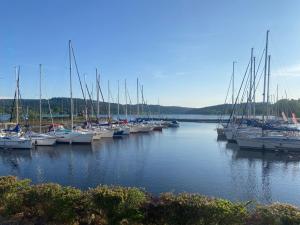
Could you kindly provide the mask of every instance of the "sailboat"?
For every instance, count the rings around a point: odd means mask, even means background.
[[[42,126],[42,107],[41,103],[42,99],[41,82],[42,72],[42,66],[40,63],[39,67],[40,73],[40,83],[39,81],[40,89],[40,93],[39,108],[40,114],[39,127],[39,133],[36,133],[32,131],[27,132],[26,135],[28,137],[31,139],[33,145],[38,146],[51,146],[56,144],[56,137],[54,136],[49,135],[45,134],[42,133],[41,124]]]
[[[147,133],[153,130],[153,128],[145,124],[139,123],[138,118],[140,116],[139,103],[139,81],[137,77],[137,114],[136,123],[132,123],[129,125],[130,133]]]
[[[72,83],[72,54],[75,61],[74,54],[74,52],[72,47],[71,40],[69,40],[69,68],[70,88],[70,104],[71,124],[71,129],[66,129],[62,126],[59,126],[56,130],[54,125],[53,127],[48,134],[52,136],[55,136],[58,143],[71,143],[69,144],[76,143],[87,144],[91,144],[91,143],[93,139],[94,133],[90,131],[86,131],[74,130],[73,109],[73,104]],[[75,63],[77,71],[78,73],[77,63]]]
[[[104,98],[101,90],[100,81],[100,76],[98,73],[97,68],[96,71],[96,81],[97,99],[97,113],[96,111],[97,117],[97,124],[96,126],[92,126],[90,130],[94,133],[93,140],[99,140],[102,138],[112,138],[114,134],[114,131],[110,129],[106,128],[100,124],[99,123],[98,117],[100,114],[100,108],[99,97],[99,93],[101,93],[102,100],[104,103]]]
[[[9,149],[31,149],[32,147],[32,143],[30,138],[26,137],[25,138],[21,132],[21,130],[19,124],[19,95],[20,97],[19,90],[19,79],[20,67],[16,67],[16,94],[15,92],[16,100],[16,125],[14,129],[9,129],[3,130],[3,131],[0,136],[0,148]]]
[[[271,57],[268,53],[268,39],[269,31],[267,31],[266,38],[265,56],[264,79],[263,103],[266,103],[266,111],[267,115],[265,119],[265,111],[262,118],[263,122],[262,132],[258,133],[249,132],[244,135],[236,137],[237,142],[240,148],[255,149],[281,150],[285,150],[300,151],[300,137],[298,128],[293,130],[291,127],[286,126],[282,126],[274,127],[268,127],[269,113],[270,115],[269,105],[270,99],[269,101],[270,96],[269,92],[270,76],[270,61]],[[267,101],[265,100],[267,95]],[[273,131],[276,130],[276,132]]]

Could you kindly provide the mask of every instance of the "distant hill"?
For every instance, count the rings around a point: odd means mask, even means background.
[[[174,106],[145,105],[144,105],[139,105],[140,110],[140,114],[178,114],[208,114],[206,115],[230,114],[232,108],[232,104],[223,104],[199,108],[194,108]],[[58,98],[52,98],[48,101],[44,99],[42,101],[42,108],[43,114],[49,114],[49,105],[53,114],[62,115],[69,115],[70,111],[70,98],[56,97]],[[284,99],[270,105],[270,110],[273,114],[284,111],[288,116],[292,112],[296,113],[296,115],[300,116],[300,100],[288,100]],[[20,112],[26,115],[27,109],[31,118],[38,117],[39,109],[39,99],[22,99],[20,102]],[[14,114],[14,99],[0,99],[0,113]],[[78,115],[84,114],[85,110],[85,100],[76,98],[74,100],[74,113]],[[96,101],[93,101],[93,108],[90,101],[87,101],[87,105],[89,114],[96,114]],[[262,114],[266,107],[261,103],[256,103],[255,107],[257,115]],[[108,108],[108,104],[105,102],[100,102],[100,114],[107,114]],[[235,107],[241,115],[246,112],[246,104],[242,104]],[[137,105],[128,105],[128,114],[136,114],[137,110]],[[111,105],[111,114],[117,114],[117,104],[113,103]],[[120,114],[125,114],[125,106],[120,103]]]

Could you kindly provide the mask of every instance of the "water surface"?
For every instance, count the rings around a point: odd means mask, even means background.
[[[171,191],[176,192],[194,192],[206,195],[226,198],[236,201],[253,200],[264,203],[279,201],[300,205],[300,155],[271,153],[256,151],[239,150],[237,146],[223,141],[218,141],[215,129],[215,124],[182,123],[180,128],[165,129],[161,132],[153,132],[149,134],[136,134],[120,139],[108,139],[95,142],[92,146],[80,145],[58,145],[54,147],[40,147],[30,150],[0,150],[0,175],[15,175],[21,178],[30,178],[34,183],[49,182],[55,182],[65,185],[70,185],[84,189],[102,184],[109,184],[141,187],[154,194]]]

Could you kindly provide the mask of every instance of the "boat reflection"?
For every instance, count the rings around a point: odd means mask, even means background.
[[[267,151],[263,150],[245,149],[240,149],[238,145],[235,143],[226,143],[226,149],[232,150],[233,156],[235,160],[244,159],[255,160],[259,160],[271,162],[283,162],[287,163],[292,162],[299,162],[300,160],[300,152],[283,152]]]

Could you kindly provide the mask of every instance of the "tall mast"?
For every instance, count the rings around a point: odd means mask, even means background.
[[[85,104],[85,118],[87,122],[88,120],[88,113],[87,104]],[[85,86],[87,86],[86,81],[86,74],[84,74],[84,82]],[[87,88],[85,88],[84,91],[84,96],[86,96]]]
[[[232,76],[232,108],[234,106],[235,100],[235,95],[234,97],[235,93],[234,85],[235,73],[235,63],[237,62],[233,61]]]
[[[118,121],[120,118],[120,112],[119,108],[120,110],[119,105],[119,79],[117,83],[118,83],[118,97],[117,101],[118,99],[117,111],[118,117]]]
[[[110,120],[110,88],[109,79],[108,82],[108,120]]]
[[[73,102],[72,85],[72,67],[71,50],[71,40],[69,40],[69,70],[70,86],[70,107],[71,123],[71,130],[73,130],[74,123],[73,118]]]
[[[253,116],[255,119],[256,113],[256,104],[255,106],[256,102],[256,59],[257,58],[253,57]]]
[[[141,93],[142,103],[141,108],[142,106],[142,115],[144,115],[144,99],[143,88],[143,84],[141,87]]]
[[[139,81],[137,77],[137,116],[139,116]]]
[[[265,59],[264,74],[264,81],[263,96],[263,102],[265,106],[266,100],[266,90],[267,74],[268,58],[268,42],[269,34],[269,30],[267,30],[266,37],[265,55]],[[263,121],[265,121],[265,113],[267,112],[263,112]]]
[[[100,108],[99,101],[99,88],[100,90],[99,85],[99,78],[97,68],[96,69],[96,90],[97,96],[96,94],[97,98],[97,113],[96,117],[98,120]]]
[[[251,48],[251,54],[250,69],[250,75],[249,90],[249,100],[248,104],[249,106],[248,116],[250,119],[252,112],[252,87],[253,83],[252,85],[253,68],[253,48]]]
[[[127,108],[127,87],[126,78],[125,81],[125,116],[127,120],[128,115]]]
[[[278,99],[279,101],[278,96],[278,85],[277,83],[276,94],[276,104],[277,108],[276,106],[276,113],[278,117],[279,115],[279,110]]]
[[[39,64],[39,73],[40,71],[39,75],[41,76],[39,76],[40,80],[39,78],[40,82],[39,83],[40,94],[39,98],[40,96],[39,106],[40,116],[39,131],[41,133],[42,115],[42,91],[41,87],[42,71],[42,64]]]
[[[20,66],[15,68],[16,78],[16,123],[19,124],[19,80]]]
[[[269,118],[270,114],[270,106],[269,108],[270,100],[270,95],[269,91],[270,87],[270,65],[271,55],[268,55],[268,70],[267,85],[267,119]]]

